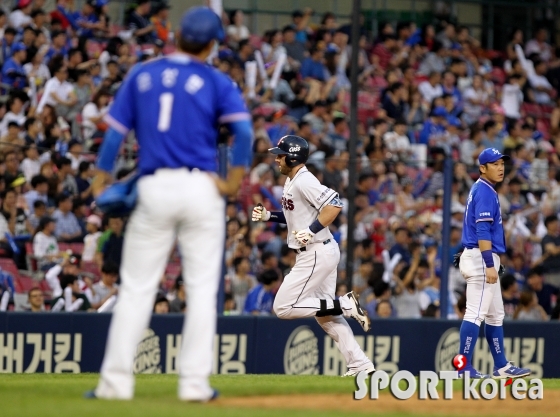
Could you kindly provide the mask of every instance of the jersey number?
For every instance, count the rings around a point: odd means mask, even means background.
[[[160,108],[158,120],[158,125],[157,127],[160,132],[164,132],[169,130],[171,120],[171,116],[174,97],[172,93],[167,92],[161,94],[159,98]]]
[[[282,197],[282,198],[281,202],[284,209],[287,210],[291,211],[294,210],[294,205],[293,200]]]

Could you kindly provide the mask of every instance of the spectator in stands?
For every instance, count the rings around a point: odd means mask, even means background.
[[[18,203],[18,193],[13,189],[7,189],[3,194],[1,211],[8,224],[9,231],[13,236],[22,237],[26,236],[28,237],[33,234],[33,230],[28,220],[26,212]],[[21,264],[25,264],[24,260]]]
[[[63,274],[60,277],[60,284],[63,291],[62,295],[52,300],[52,305],[55,306],[59,300],[65,300],[64,290],[68,287],[72,289],[71,299],[72,304],[78,300],[82,300],[82,304],[80,306],[76,311],[89,311],[92,307],[89,300],[86,295],[80,292],[80,288],[77,275]],[[66,310],[65,304],[61,309]]]
[[[226,31],[227,35],[228,43],[233,49],[237,49],[240,41],[248,39],[250,35],[249,29],[245,26],[244,21],[244,14],[242,10],[236,9],[231,12],[229,17],[230,19],[230,25],[228,25]]]
[[[25,89],[28,85],[27,77],[23,67],[23,65],[27,57],[27,50],[25,46],[22,42],[16,42],[11,47],[11,58],[6,59],[2,67],[2,82],[18,89]]]
[[[545,218],[544,222],[547,232],[541,242],[542,251],[543,255],[547,255],[542,265],[546,274],[546,281],[551,284],[560,285],[560,247],[559,224],[558,217],[555,215],[550,215]]]
[[[58,247],[58,243],[54,234],[56,223],[54,219],[46,216],[41,218],[37,229],[33,239],[33,255],[37,258],[39,269],[45,271],[51,268],[55,264],[57,260],[61,258],[61,254]]]
[[[76,23],[79,28],[77,33],[80,37],[90,39],[94,37],[94,31],[96,30],[103,29],[103,23],[100,22],[98,17],[95,12],[96,0],[87,0],[83,5],[82,10],[74,14]]]
[[[122,256],[123,238],[123,231],[124,223],[121,217],[113,215],[114,216],[109,216],[107,231],[98,239],[98,247],[96,255],[96,260],[100,268],[101,268],[104,263],[110,261],[120,266]]]
[[[397,317],[402,318],[421,318],[420,295],[416,285],[417,276],[421,267],[420,251],[420,247],[417,246],[410,266],[406,266],[400,270],[399,274],[394,274],[393,279],[397,285],[394,288],[394,301]]]
[[[366,304],[365,308],[369,317],[371,318],[376,317],[377,313],[377,305],[384,301],[390,302],[391,294],[391,290],[389,284],[381,279],[376,279],[373,283],[373,298]],[[392,317],[396,317],[396,313],[395,309],[391,308]]]
[[[44,62],[48,63],[55,57],[59,57],[64,59],[68,58],[68,54],[69,50],[67,40],[67,35],[65,31],[61,30],[52,30],[51,37],[51,43],[50,47],[45,54],[44,58]]]
[[[119,275],[119,269],[117,265],[111,262],[106,262],[101,269],[101,280],[92,286],[92,292],[93,296],[92,303],[92,308],[97,309],[100,307],[111,297],[118,294],[118,287],[117,282]]]
[[[245,301],[250,290],[257,285],[257,281],[254,275],[250,274],[251,266],[248,259],[244,257],[236,257],[233,261],[234,273],[231,277],[231,292],[235,300],[237,306],[245,306]]]
[[[519,303],[519,287],[516,280],[515,276],[511,274],[505,274],[500,280],[503,301],[505,314],[505,319],[508,320],[513,319],[516,310]]]
[[[422,96],[423,101],[425,106],[430,106],[434,99],[443,95],[443,89],[441,83],[441,76],[440,72],[432,71],[429,75],[428,80],[420,83],[418,87],[418,90]]]
[[[532,54],[537,54],[542,61],[547,62],[552,58],[552,50],[551,45],[547,43],[548,37],[548,30],[544,27],[540,27],[536,29],[534,37],[526,43],[525,48],[525,55],[529,56]]]
[[[447,51],[444,47],[439,41],[435,41],[431,50],[424,58],[421,63],[418,69],[418,73],[424,75],[431,77],[431,74],[436,73],[440,74],[444,72],[446,68],[445,62],[445,58],[447,54]]]
[[[15,36],[17,35],[17,31],[12,27],[9,26],[5,28],[1,41],[1,46],[0,53],[1,51],[0,62],[3,64],[7,62],[11,58],[12,54],[12,47],[14,46]]]
[[[498,126],[494,120],[488,120],[483,124],[484,137],[482,143],[485,148],[494,148],[501,152],[503,152],[504,147],[503,143],[503,139],[498,135]]]
[[[79,168],[80,164],[84,161],[83,150],[83,145],[78,141],[74,139],[68,145],[68,151],[65,156],[71,161],[71,170],[79,175]],[[78,186],[78,191],[80,191],[79,188]]]
[[[35,287],[30,289],[28,293],[28,301],[30,308],[26,311],[35,312],[45,312],[44,297],[43,292],[39,287]]]
[[[90,140],[97,131],[104,132],[108,126],[103,122],[103,118],[107,112],[108,108],[108,104],[111,97],[109,90],[105,89],[99,89],[95,94],[90,102],[83,107],[82,114],[84,139],[87,147],[91,143]]]
[[[46,203],[40,200],[35,200],[32,206],[33,210],[29,216],[29,222],[34,234],[39,226],[40,219],[47,214]]]
[[[39,102],[37,109],[37,113],[41,116],[47,104],[55,108],[57,114],[64,116],[68,113],[69,109],[77,103],[77,98],[72,84],[67,81],[68,75],[68,69],[65,64],[61,64],[54,69],[54,76],[47,81],[42,98]]]
[[[21,169],[27,182],[30,183],[34,177],[38,175],[40,171],[41,163],[39,159],[39,155],[36,144],[32,143],[34,144],[29,144],[23,148],[23,150],[25,157],[21,164]]]
[[[296,40],[296,31],[292,26],[288,25],[283,28],[282,32],[283,36],[283,45],[287,53],[287,57],[289,66],[294,72],[299,70],[306,57],[308,54],[304,44]]]
[[[45,203],[45,206],[48,202],[48,181],[46,177],[40,174],[35,176],[31,180],[31,185],[32,189],[24,194],[28,209],[33,213],[36,200],[37,201],[41,201]]]
[[[166,314],[170,313],[170,304],[168,300],[164,296],[160,295],[156,298],[156,299],[154,303],[153,313],[158,314]]]
[[[7,27],[7,17],[5,11],[2,9],[0,9],[0,39],[4,39],[4,34],[5,30]],[[3,61],[2,60],[2,56],[0,53],[0,65]]]
[[[328,72],[326,67],[323,62],[324,58],[324,51],[315,46],[310,49],[310,56],[305,59],[302,63],[300,74],[303,80],[314,79],[320,81],[326,81]]]
[[[13,154],[16,159],[18,170],[19,168],[19,162],[17,162],[17,154],[20,146],[24,146],[25,142],[20,136],[21,130],[20,125],[15,121],[9,121],[7,127],[7,133],[0,138],[0,155],[2,152],[7,160],[9,154]],[[12,177],[12,172],[9,170],[10,180],[13,180],[19,173]],[[6,184],[8,185],[12,182],[6,179]],[[15,162],[10,165],[16,165]]]
[[[302,11],[298,10],[292,11],[292,25],[296,32],[296,40],[302,44],[306,44],[311,34],[311,30],[309,27],[309,22],[314,13],[313,9],[307,7]]]
[[[9,187],[15,179],[23,175],[23,174],[20,170],[20,166],[16,150],[12,147],[8,147],[4,149],[4,158],[5,166],[4,179],[7,187]],[[16,129],[12,124],[14,122],[10,122],[9,129]]]
[[[552,285],[546,281],[547,275],[544,274],[545,270],[541,267],[537,267],[530,270],[527,274],[527,278],[526,287],[537,295],[538,304],[545,310],[546,314],[551,314],[553,305],[552,304],[552,298],[560,296],[560,290],[557,285]]]
[[[95,261],[95,254],[97,250],[98,244],[98,240],[102,234],[100,231],[102,223],[101,218],[95,214],[91,214],[86,220],[86,229],[87,233],[84,239],[84,247],[82,255],[82,259],[87,262]]]
[[[535,321],[548,321],[549,318],[543,307],[539,305],[536,293],[533,290],[527,289],[522,291],[519,299],[519,303],[514,314],[514,319],[520,320]]]
[[[154,34],[155,26],[149,22],[149,17],[151,6],[150,0],[138,0],[136,3],[136,8],[130,15],[128,21],[128,29],[132,31],[132,34],[136,39],[139,44],[144,44],[153,42],[155,38]]]
[[[9,16],[9,22],[10,26],[16,29],[22,29],[33,22],[31,18],[30,14],[32,10],[32,0],[18,0],[16,6]]]
[[[186,292],[182,275],[180,272],[175,281],[174,286],[175,297],[170,301],[170,313],[184,313],[186,310]]]
[[[2,137],[8,133],[8,122],[16,122],[19,127],[25,126],[26,118],[24,108],[24,102],[21,96],[15,94],[10,96],[6,105],[8,111],[4,115],[0,122],[0,137]]]
[[[394,55],[394,51],[398,49],[397,37],[393,34],[387,34],[383,36],[382,41],[375,46],[372,52],[372,57],[371,57],[373,64],[378,66],[383,71],[387,69],[390,65],[394,67],[399,65],[401,60],[400,55]]]
[[[272,307],[273,305],[275,293],[278,287],[279,275],[277,269],[266,269],[259,275],[259,284],[249,291],[246,298],[243,310],[243,314],[260,315],[269,315],[273,313]]]
[[[55,235],[60,242],[83,242],[82,230],[75,216],[72,212],[72,199],[69,195],[62,193],[57,198],[57,207],[52,216],[56,222]]]
[[[318,132],[324,132],[326,128],[326,119],[328,116],[327,109],[327,105],[326,101],[319,100],[314,103],[313,108],[311,112],[304,115],[302,120],[310,124],[312,129]]]
[[[70,159],[66,157],[63,157],[58,160],[57,165],[58,170],[57,175],[60,184],[62,188],[62,192],[67,193],[70,197],[77,196],[79,192],[76,181],[74,177],[72,167],[72,163]]]

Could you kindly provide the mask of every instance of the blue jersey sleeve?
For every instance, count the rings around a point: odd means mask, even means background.
[[[489,192],[486,191],[483,185],[477,191],[477,192],[473,199],[473,203],[475,221],[476,223],[483,222],[494,222],[495,200],[495,196]]]
[[[126,78],[118,90],[114,101],[108,113],[104,118],[108,125],[113,128],[118,132],[124,135],[134,128],[137,100],[136,101],[137,81],[136,76],[139,70],[143,66],[137,65]]]
[[[241,93],[234,82],[229,78],[220,74],[219,81],[217,84],[219,96],[217,106],[219,123],[224,124],[240,121],[250,121],[251,117],[246,106]]]

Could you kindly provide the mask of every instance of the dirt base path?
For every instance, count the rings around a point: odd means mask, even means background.
[[[463,400],[457,396],[451,400],[420,400],[413,398],[406,400],[398,400],[390,395],[383,395],[377,400],[371,400],[367,397],[357,402],[350,395],[332,394],[246,397],[240,398],[224,398],[217,401],[215,406],[224,407],[243,407],[259,409],[321,410],[350,412],[391,413],[407,413],[423,415],[470,416],[481,416],[486,415],[495,417],[500,416],[560,416],[560,390],[545,391],[543,400],[516,400],[510,397],[505,400],[496,399],[492,400]]]

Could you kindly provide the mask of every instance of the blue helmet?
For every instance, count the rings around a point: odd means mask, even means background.
[[[180,30],[181,38],[186,41],[198,44],[206,44],[215,39],[221,42],[224,40],[225,34],[220,17],[211,9],[207,7],[198,6],[189,9],[182,18],[180,25]]]

